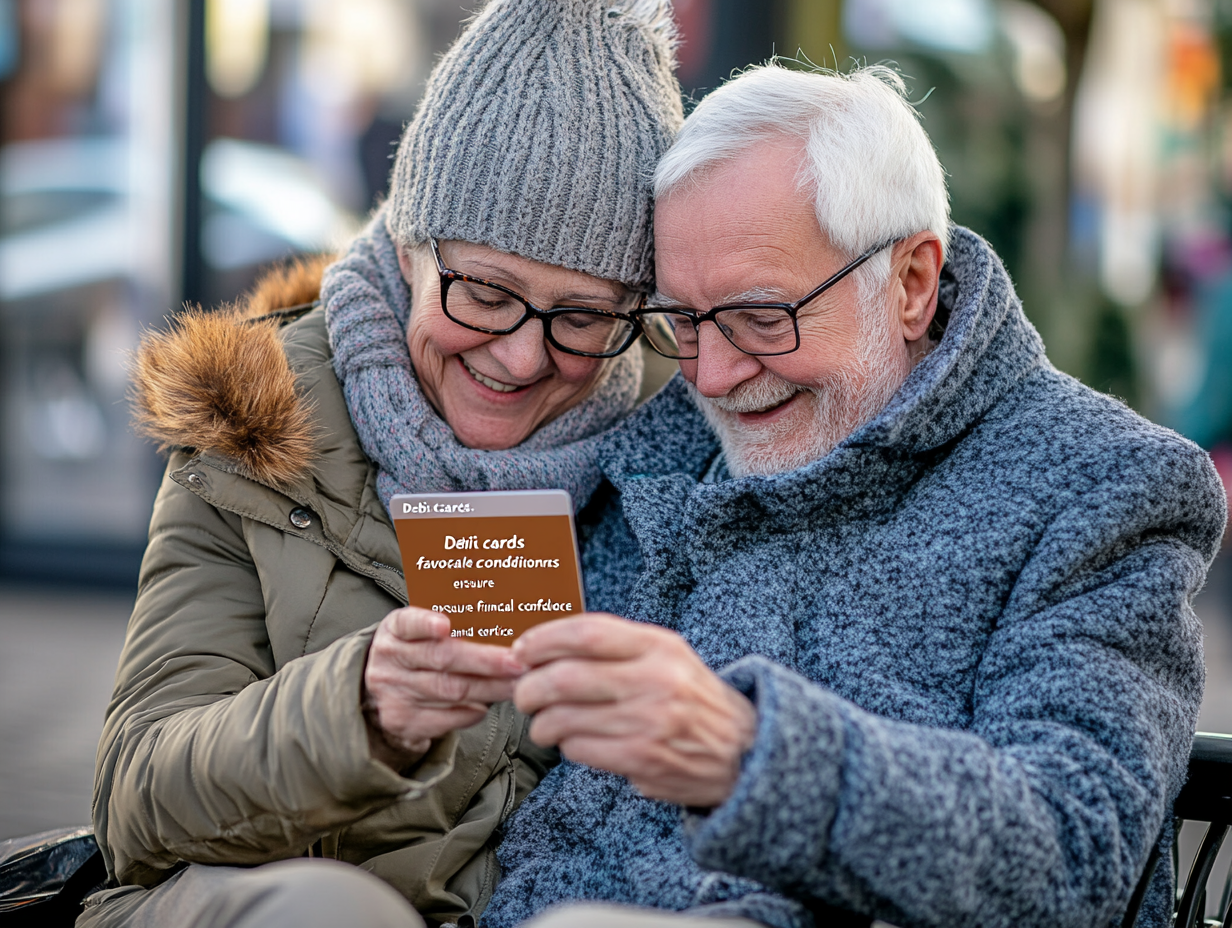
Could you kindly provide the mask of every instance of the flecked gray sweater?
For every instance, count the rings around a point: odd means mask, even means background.
[[[1191,607],[1227,519],[1223,491],[1202,450],[1053,369],[996,256],[977,235],[955,228],[943,292],[949,323],[940,345],[919,364],[885,410],[825,458],[788,474],[703,483],[718,446],[677,378],[612,437],[604,455],[606,513],[584,542],[590,606],[675,629],[758,709],[758,734],[730,799],[705,817],[642,798],[618,777],[566,761],[547,776],[512,818],[499,851],[504,876],[482,920],[490,928],[509,928],[555,902],[584,899],[742,915],[780,927],[847,924],[879,917],[900,926],[1088,928],[1117,924],[1183,778],[1203,685],[1201,629]],[[1160,866],[1139,923],[1164,927],[1172,876]]]

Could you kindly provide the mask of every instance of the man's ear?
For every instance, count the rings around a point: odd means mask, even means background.
[[[926,335],[936,310],[942,259],[942,247],[940,239],[932,231],[924,230],[896,244],[892,254],[891,287],[899,302],[899,314],[904,340],[909,343],[916,342]]]
[[[410,248],[402,245],[396,245],[396,251],[401,272],[404,280],[410,285],[413,279],[413,264],[414,258]]]

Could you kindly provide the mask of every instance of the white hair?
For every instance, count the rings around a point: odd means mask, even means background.
[[[791,70],[774,62],[746,70],[704,98],[685,120],[677,139],[659,163],[653,180],[656,200],[687,183],[699,181],[707,169],[729,161],[759,143],[795,138],[803,144],[800,189],[812,194],[821,231],[835,247],[853,257],[874,246],[930,229],[940,239],[944,255],[948,245],[949,205],[943,169],[912,105],[906,100],[906,86],[896,70],[878,65],[859,68],[849,73]],[[863,297],[885,284],[890,268],[888,249],[870,260],[855,273]]]

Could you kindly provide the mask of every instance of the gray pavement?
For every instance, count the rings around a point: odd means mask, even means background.
[[[0,590],[0,839],[57,827],[89,823],[94,754],[133,598],[115,593],[70,593]]]
[[[89,821],[94,754],[133,597],[115,593],[20,592],[0,587],[0,839]],[[1217,564],[1207,588],[1198,599],[1198,610],[1206,631],[1208,685],[1199,726],[1200,730],[1232,732],[1232,557],[1225,555]]]

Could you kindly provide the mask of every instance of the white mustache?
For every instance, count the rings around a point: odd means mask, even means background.
[[[748,413],[762,411],[781,404],[800,392],[808,389],[788,382],[766,371],[753,379],[740,384],[725,396],[704,398],[706,403],[717,409],[730,413]]]

